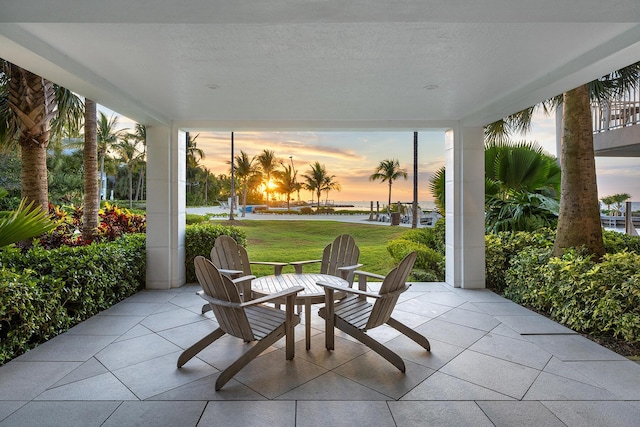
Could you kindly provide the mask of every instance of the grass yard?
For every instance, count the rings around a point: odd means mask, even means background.
[[[364,264],[360,269],[379,274],[386,274],[395,267],[394,262],[386,250],[387,242],[398,237],[406,228],[332,221],[311,221],[297,220],[293,221],[273,220],[244,220],[235,221],[233,225],[245,231],[248,241],[247,250],[251,261],[272,261],[285,262],[320,259],[325,246],[333,241],[339,235],[345,233],[353,236],[360,250],[360,263]],[[273,268],[253,265],[252,270],[255,275],[260,276],[273,274]],[[312,264],[304,268],[304,272],[319,272],[319,264]],[[287,265],[282,272],[294,272],[293,267]],[[224,225],[228,225],[229,221],[219,221]]]

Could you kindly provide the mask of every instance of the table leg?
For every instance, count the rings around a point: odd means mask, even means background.
[[[310,343],[311,325],[310,327],[311,319],[311,304],[310,299],[306,299],[305,302],[305,334],[306,350],[309,351],[310,349]]]

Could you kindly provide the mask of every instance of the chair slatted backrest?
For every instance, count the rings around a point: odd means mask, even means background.
[[[379,295],[383,295],[395,292],[400,290],[406,285],[406,280],[412,269],[417,256],[416,252],[411,252],[386,276],[379,291]],[[375,302],[365,329],[372,329],[385,323],[388,321],[394,309],[399,297],[400,293],[387,298],[378,298]]]
[[[339,277],[342,277],[342,273],[338,268],[357,264],[358,262],[360,252],[352,236],[345,234],[337,236],[333,242],[324,248],[321,267],[321,274],[327,274]]]
[[[251,275],[251,268],[246,249],[237,243],[232,237],[225,235],[221,235],[215,240],[214,245],[211,251],[210,256],[214,264],[218,269],[237,270],[243,271],[243,275]]]
[[[227,277],[221,274],[213,263],[209,260],[202,256],[198,256],[194,259],[196,275],[203,290],[210,297],[226,302],[235,303],[240,304],[242,302],[235,284]],[[240,307],[227,306],[210,303],[212,310],[221,329],[228,334],[236,337],[241,338],[245,341],[253,341],[255,338],[244,309]]]

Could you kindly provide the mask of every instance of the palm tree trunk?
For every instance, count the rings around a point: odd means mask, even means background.
[[[100,193],[98,175],[97,133],[96,116],[96,102],[85,98],[85,120],[84,133],[85,137],[84,148],[84,202],[83,213],[82,236],[85,242],[91,241],[95,235],[99,224],[99,219]]]
[[[133,170],[131,169],[130,168],[128,172],[129,190],[129,209],[132,209],[132,205],[133,187]]]
[[[48,191],[46,157],[46,151],[50,136],[51,121],[55,115],[57,106],[53,84],[49,81],[7,61],[4,65],[4,72],[9,78],[7,85],[8,97],[8,106],[15,115],[20,131],[19,143],[21,148],[22,160],[21,181],[22,187],[21,191],[22,197],[40,207],[44,212],[48,212]]]
[[[554,243],[554,255],[560,256],[565,248],[583,246],[598,259],[605,253],[603,241],[597,189],[589,92],[588,85],[583,85],[564,94],[563,131],[560,157],[561,167],[561,192],[559,216],[556,239]]]
[[[243,186],[242,211],[241,217],[245,217],[246,207],[247,189],[247,183],[245,182]]]
[[[21,157],[22,161],[21,176],[21,185],[22,183],[21,197],[27,199],[27,202],[34,202],[34,207],[38,207],[45,212],[48,212],[48,187],[47,176],[46,153],[46,147],[39,146],[28,143],[21,143]]]
[[[389,183],[388,185],[389,187],[387,211],[390,216],[391,206],[391,195],[392,185],[392,181],[393,180],[389,179]]]

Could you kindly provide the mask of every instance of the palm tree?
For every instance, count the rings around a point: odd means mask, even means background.
[[[0,59],[1,66],[0,79],[0,141],[5,145],[19,144],[22,159],[21,182],[22,197],[43,211],[48,211],[48,189],[46,159],[47,149],[51,135],[60,132],[64,124],[78,123],[83,115],[82,101],[70,91],[7,61]]]
[[[281,163],[283,170],[277,170],[273,172],[274,178],[275,176],[276,191],[287,196],[287,210],[290,210],[290,204],[291,194],[295,192],[299,188],[299,184],[297,182],[297,171],[294,170],[292,166]]]
[[[555,158],[545,153],[538,144],[525,142],[515,143],[501,139],[500,142],[489,142],[485,144],[485,206],[487,231],[505,231],[534,230],[541,227],[554,225],[558,214],[558,201],[560,185],[560,172]],[[430,188],[434,196],[439,213],[444,215],[445,169],[443,165],[430,180]]]
[[[100,165],[99,184],[100,192],[101,194],[104,187],[105,165],[105,160],[112,147],[114,147],[118,142],[119,138],[125,134],[126,129],[118,129],[118,125],[119,117],[114,114],[109,118],[102,112],[100,112],[99,119],[97,123],[97,148]],[[103,196],[107,198],[106,192]]]
[[[259,163],[261,171],[266,182],[266,202],[267,206],[269,205],[270,183],[271,177],[277,166],[280,162],[276,157],[274,151],[270,150],[264,149],[262,153],[255,157]]]
[[[125,136],[119,143],[114,146],[115,151],[119,154],[119,161],[124,164],[127,170],[129,188],[128,192],[129,200],[129,209],[132,209],[133,189],[133,171],[139,163],[142,155],[138,150],[136,141],[130,141],[128,137]]]
[[[100,191],[98,175],[97,123],[96,122],[96,103],[86,97],[85,102],[85,124],[84,137],[85,135],[83,158],[84,156],[84,200],[82,230],[82,237],[85,242],[92,240],[99,225]]]
[[[235,177],[239,180],[243,190],[242,205],[243,207],[241,216],[245,218],[246,204],[248,182],[260,171],[254,163],[256,157],[249,158],[249,157],[244,151],[240,151],[240,154],[235,156]]]
[[[51,220],[49,215],[41,210],[32,208],[33,202],[27,204],[25,199],[23,199],[17,209],[6,216],[0,217],[0,248],[8,245],[14,243],[38,236],[55,228],[58,225]],[[0,197],[4,197],[7,192],[1,192]]]
[[[325,166],[316,161],[315,163],[310,165],[311,168],[307,174],[303,174],[302,176],[305,180],[302,186],[316,195],[318,203],[317,208],[319,211],[320,207],[320,200],[321,194],[324,189],[328,175]]]
[[[375,171],[368,179],[372,181],[379,180],[383,182],[387,181],[389,190],[388,195],[388,201],[387,210],[389,214],[391,203],[391,195],[392,185],[394,181],[402,177],[406,180],[408,176],[406,169],[401,169],[398,159],[387,159],[380,162]]]
[[[604,247],[598,199],[593,139],[591,109],[591,100],[605,102],[612,96],[619,95],[638,85],[640,78],[640,62],[637,62],[565,93],[561,97],[557,97],[542,104],[543,108],[547,111],[558,105],[562,106],[563,118],[561,151],[559,155],[561,168],[561,192],[558,224],[553,254],[560,257],[566,248],[583,246],[598,259],[605,253]],[[532,114],[535,106],[506,118],[488,127],[489,133],[499,137],[515,130],[529,130]]]
[[[199,134],[193,137],[187,133],[186,160],[187,187],[190,194],[193,190],[193,186],[197,181],[198,170],[200,167],[200,160],[205,158],[205,152],[200,148],[198,148],[196,140]]]
[[[341,191],[341,185],[336,181],[335,180],[335,175],[329,175],[331,176],[326,176],[324,182],[323,181],[322,191],[326,191],[326,200],[325,205],[329,204],[328,203],[328,196],[330,191],[332,190]]]
[[[137,142],[142,143],[143,147],[142,157],[141,155],[140,171],[137,188],[136,189],[135,200],[139,201],[141,197],[144,197],[144,192],[146,160],[146,128],[143,124],[136,123],[134,133],[128,135],[132,138]]]

